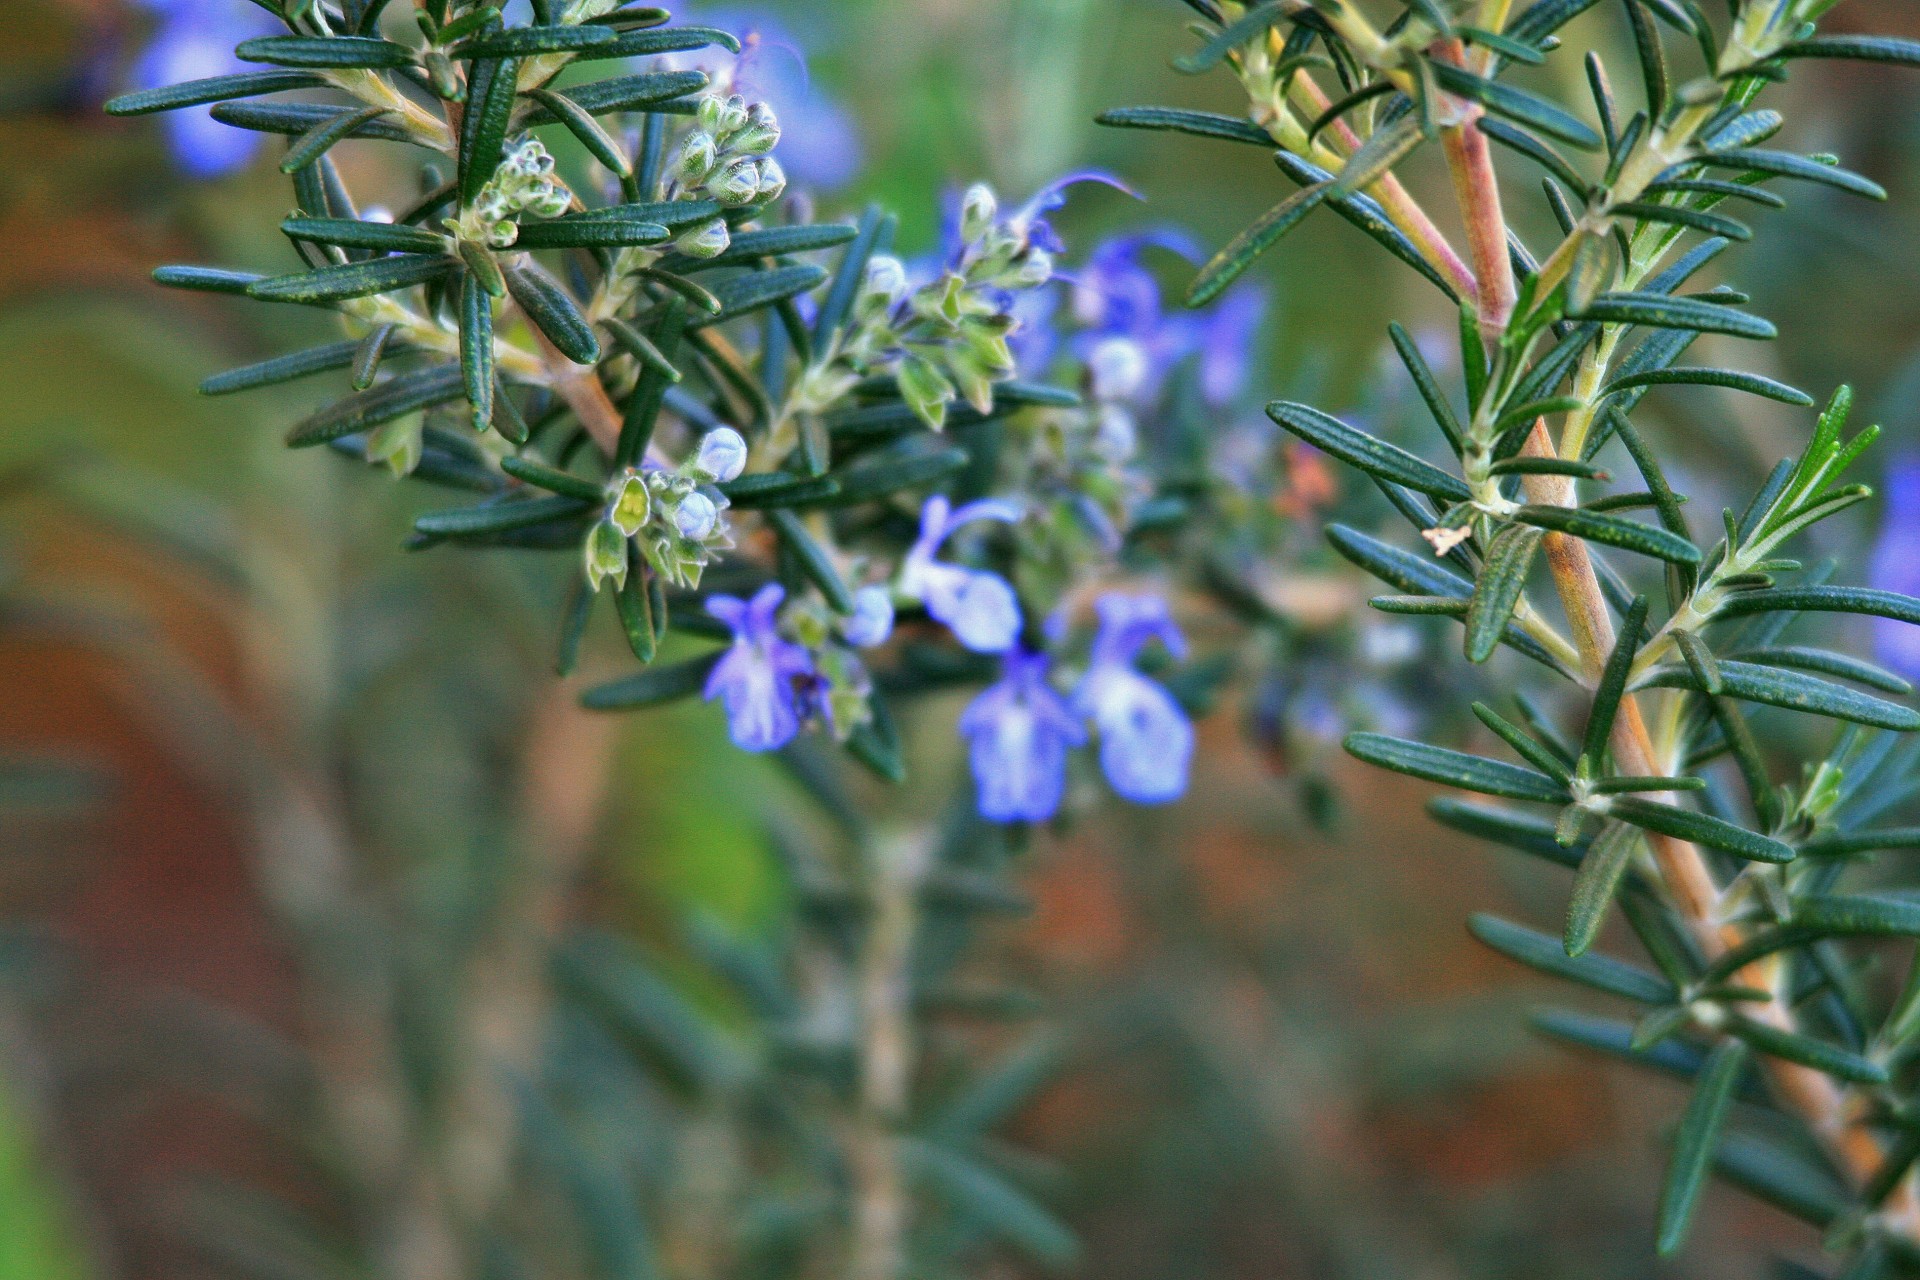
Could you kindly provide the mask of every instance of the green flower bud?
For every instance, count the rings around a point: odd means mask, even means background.
[[[771,157],[765,157],[758,162],[758,187],[754,198],[759,203],[770,203],[778,198],[786,191],[787,179],[783,169],[777,161]]]
[[[874,255],[866,266],[856,307],[857,314],[864,318],[869,318],[891,309],[907,294],[908,280],[905,268],[899,259],[886,255]]]
[[[911,352],[902,363],[896,375],[896,382],[902,398],[931,429],[938,431],[944,428],[947,404],[952,398],[955,390],[951,381],[928,358]]]
[[[414,413],[378,426],[368,436],[364,447],[366,461],[370,464],[385,464],[397,479],[410,475],[418,465],[423,451],[423,414]]]
[[[531,191],[523,207],[543,218],[556,218],[566,213],[571,205],[571,193],[559,184],[551,182],[542,182]]]
[[[701,130],[689,134],[682,144],[674,163],[674,172],[683,185],[693,189],[701,186],[712,172],[718,157],[718,146],[712,133]]]
[[[747,157],[741,157],[728,162],[717,175],[709,178],[705,188],[707,193],[724,205],[735,207],[751,203],[756,197],[760,188],[759,162]]]
[[[629,469],[619,481],[607,518],[624,535],[630,537],[637,535],[648,522],[652,511],[652,493],[642,472]]]
[[[701,259],[709,259],[724,253],[731,243],[730,231],[724,219],[715,218],[696,225],[680,235],[674,242],[675,249],[686,256]]]
[[[604,580],[611,579],[616,589],[623,587],[628,570],[628,537],[610,520],[602,520],[593,527],[583,544],[585,572],[590,588],[597,592]]]
[[[730,142],[734,150],[753,155],[763,155],[771,151],[780,140],[781,129],[773,110],[767,103],[755,102],[748,109],[747,123]]]

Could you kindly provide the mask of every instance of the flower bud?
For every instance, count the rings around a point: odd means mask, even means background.
[[[684,186],[699,187],[711,173],[717,161],[718,149],[714,135],[701,129],[689,134],[682,144],[674,163],[674,172]]]
[[[675,249],[686,256],[699,259],[710,259],[724,253],[731,243],[730,231],[724,219],[714,218],[696,225],[683,233],[673,242]]]
[[[615,497],[606,518],[626,536],[636,536],[651,517],[652,494],[643,474],[630,468],[619,482]]]
[[[624,586],[628,568],[628,540],[620,529],[609,520],[603,520],[596,524],[589,533],[583,546],[586,578],[591,589],[597,592],[603,580],[611,578],[616,588]]]
[[[854,613],[839,620],[841,635],[849,643],[858,647],[871,647],[884,643],[890,636],[895,620],[895,612],[890,591],[886,586],[877,584],[864,587],[854,593]]]
[[[760,171],[758,162],[748,157],[740,157],[728,162],[717,175],[710,177],[706,184],[706,191],[715,199],[727,206],[741,206],[753,202],[760,189]]]
[[[997,214],[997,198],[992,190],[984,184],[975,184],[967,190],[963,198],[960,222],[960,236],[963,243],[971,244],[983,237],[993,225]]]
[[[756,102],[749,107],[746,124],[731,141],[733,149],[749,154],[763,155],[771,151],[780,139],[782,131],[772,107],[763,102]]]
[[[896,381],[901,397],[928,426],[936,431],[944,428],[946,404],[954,395],[954,385],[929,359],[917,354],[909,354],[897,370]]]
[[[765,157],[758,162],[758,185],[754,199],[761,203],[770,203],[778,199],[786,190],[787,179],[782,167],[773,157]]]
[[[1052,256],[1044,250],[1032,247],[1013,266],[1005,280],[1011,288],[1035,288],[1048,282],[1053,277],[1054,267]]]
[[[727,483],[737,478],[743,471],[748,459],[748,446],[739,432],[730,427],[722,426],[708,433],[702,438],[696,455],[692,462],[692,469],[717,483]]]
[[[526,209],[543,218],[557,218],[566,213],[571,206],[572,198],[569,191],[554,182],[542,182],[532,189],[524,205]]]
[[[896,305],[906,294],[909,284],[905,267],[899,259],[886,255],[875,255],[868,261],[863,277],[858,307],[863,312],[883,310]]]
[[[674,517],[676,527],[682,537],[690,541],[702,541],[713,533],[719,522],[719,510],[715,503],[703,493],[696,491],[684,497],[676,510]]]
[[[725,99],[720,106],[716,117],[715,132],[731,140],[731,136],[741,130],[748,124],[750,116],[748,105],[742,95],[734,94]]]

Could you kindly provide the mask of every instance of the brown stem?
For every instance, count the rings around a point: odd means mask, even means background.
[[[1446,152],[1482,285],[1481,330],[1491,341],[1504,332],[1513,308],[1512,277],[1507,257],[1505,223],[1488,145],[1474,119],[1446,132]],[[1868,1184],[1885,1165],[1886,1152],[1865,1121],[1865,1102],[1817,1070],[1764,1055],[1759,1059],[1777,1102],[1805,1122],[1857,1188]],[[1702,852],[1690,842],[1648,832],[1647,841],[1667,896],[1710,961],[1743,942],[1744,930],[1719,918],[1721,891]],[[1594,686],[1616,641],[1612,619],[1585,544],[1566,535],[1548,534],[1544,542],[1549,568],[1581,655],[1583,679]],[[1629,775],[1668,776],[1675,764],[1658,753],[1636,696],[1628,693],[1621,701],[1611,743],[1620,771]],[[1775,993],[1769,1001],[1748,1008],[1748,1016],[1785,1030],[1795,1030],[1795,1018],[1780,989],[1782,978],[1779,965],[1764,961],[1749,967],[1738,978]],[[1888,1229],[1920,1241],[1920,1199],[1909,1176],[1885,1202],[1880,1217]],[[1568,506],[1576,502],[1573,482],[1567,477],[1533,476],[1524,481],[1531,502]],[[1524,451],[1535,456],[1558,456],[1544,420],[1536,423]]]
[[[928,848],[924,836],[917,833],[880,838],[871,849],[869,879],[872,914],[858,966],[860,1098],[851,1133],[849,1153],[853,1180],[853,1223],[847,1280],[899,1280],[905,1273],[909,1202],[902,1165],[899,1135],[908,1110],[915,1048],[911,1015],[911,960],[916,921],[916,901]]]
[[[600,381],[594,368],[575,364],[557,349],[536,326],[532,327],[552,389],[565,400],[596,445],[610,458],[616,454],[623,425],[623,416]]]

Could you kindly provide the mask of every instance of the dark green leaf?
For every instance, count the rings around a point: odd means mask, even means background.
[[[361,344],[358,340],[348,340],[285,355],[209,377],[200,384],[200,393],[207,395],[222,395],[286,382],[319,373],[348,367],[353,363]]]
[[[839,481],[831,476],[811,478],[788,472],[766,472],[743,476],[732,482],[718,487],[736,509],[756,509],[813,505],[835,497],[842,491]]]
[[[543,25],[499,29],[462,42],[447,50],[449,57],[465,60],[517,58],[550,54],[577,52],[615,43],[621,35],[609,27],[595,24],[571,25]]]
[[[1584,150],[1601,150],[1605,142],[1593,129],[1558,105],[1503,83],[1485,79],[1446,62],[1428,61],[1434,79],[1446,91],[1477,102],[1492,112]]]
[[[1743,391],[1783,403],[1805,407],[1814,404],[1812,397],[1797,389],[1761,375],[1720,368],[1669,367],[1621,376],[1608,384],[1601,394],[1608,395],[1635,388],[1659,385],[1708,385]]]
[[[1528,768],[1414,741],[1375,733],[1359,732],[1348,735],[1344,744],[1349,753],[1370,764],[1437,783],[1482,793],[1535,802],[1565,804],[1569,798],[1566,788],[1550,776]]]
[[[1715,1171],[1759,1198],[1824,1229],[1852,1211],[1847,1194],[1824,1171],[1760,1138],[1735,1134],[1723,1139],[1714,1158]]]
[[[1280,0],[1267,0],[1254,6],[1217,32],[1198,50],[1174,60],[1174,68],[1186,74],[1200,74],[1215,67],[1236,49],[1257,38],[1264,38],[1266,31],[1285,17],[1286,5]]]
[[[475,506],[428,512],[415,519],[414,526],[418,532],[436,537],[459,537],[521,529],[582,516],[590,510],[589,504],[562,494],[544,497],[520,498]]]
[[[508,475],[559,494],[588,502],[606,502],[604,487],[599,483],[547,465],[534,458],[523,456],[511,456],[500,459],[501,469]]]
[[[247,287],[247,293],[256,299],[314,305],[368,296],[434,282],[444,277],[455,265],[452,257],[408,254],[324,267],[314,271],[257,280]]]
[[[1239,142],[1270,148],[1276,145],[1267,132],[1245,119],[1187,109],[1152,106],[1111,108],[1096,116],[1096,123],[1107,126],[1148,130],[1174,131],[1200,137]]]
[[[1427,811],[1436,821],[1471,836],[1492,841],[1541,859],[1569,867],[1579,867],[1583,855],[1580,848],[1563,846],[1556,839],[1555,822],[1530,814],[1517,812],[1447,796],[1437,796],[1427,802]]]
[[[666,226],[657,222],[576,215],[555,219],[521,224],[515,247],[524,250],[579,248],[607,248],[661,244],[672,238],[673,232]]]
[[[588,52],[594,59],[643,57],[664,53],[690,51],[718,45],[737,55],[742,50],[739,40],[728,32],[711,27],[685,26],[652,30],[627,32],[613,44],[596,46]]]
[[[517,96],[518,61],[480,60],[468,72],[468,96],[461,122],[457,159],[461,205],[470,205],[497,171],[502,159]]]
[[[152,272],[152,279],[161,286],[197,291],[241,295],[247,294],[253,285],[267,278],[256,273],[235,271],[219,268],[184,265],[171,265],[157,268]]]
[[[1722,850],[1745,859],[1777,863],[1792,862],[1796,851],[1780,841],[1708,815],[1670,805],[1633,796],[1621,796],[1610,799],[1608,811],[1611,816],[1656,833]]]
[[[1723,694],[1748,701],[1899,731],[1920,730],[1920,712],[1795,670],[1722,658],[1718,665]],[[1644,684],[1654,687],[1699,688],[1692,670],[1667,666],[1649,675]]]
[[[1818,58],[1868,61],[1907,66],[1920,66],[1920,41],[1892,36],[1860,35],[1848,34],[1817,36],[1787,44],[1776,55],[1782,58]]]
[[[619,178],[626,179],[632,176],[632,163],[621,143],[603,128],[589,111],[558,91],[535,87],[527,95],[554,115],[594,158]]]
[[[1757,1021],[1738,1013],[1729,1013],[1725,1023],[1725,1030],[1765,1054],[1813,1068],[1842,1080],[1864,1084],[1885,1084],[1888,1079],[1887,1068],[1852,1051],[1815,1038]]]
[[[1911,695],[1914,685],[1903,677],[1866,661],[1833,651],[1795,646],[1770,646],[1739,651],[1728,656],[1746,662],[1804,670],[1856,681],[1899,696]],[[1678,632],[1676,638],[1686,635],[1696,644],[1701,643],[1689,632]]]
[[[443,254],[447,251],[446,237],[415,226],[354,219],[292,216],[283,220],[280,229],[289,236],[318,243],[391,252]]]
[[[709,82],[706,73],[694,70],[643,73],[567,87],[564,94],[579,109],[594,115],[644,108],[699,92]],[[526,128],[556,122],[559,118],[542,104],[529,108],[521,122]]]
[[[1783,151],[1736,148],[1716,151],[1700,157],[1700,162],[1714,167],[1738,169],[1796,179],[1830,187],[1875,200],[1887,199],[1886,189],[1874,181],[1833,164]]]
[[[827,272],[817,265],[801,264],[739,274],[715,286],[712,291],[722,306],[717,314],[694,317],[689,327],[699,328],[728,321],[783,300],[809,292],[827,279]]]
[[[680,274],[755,263],[760,259],[822,250],[848,243],[858,234],[855,227],[842,224],[809,224],[766,228],[735,233],[727,250],[713,258],[697,259],[675,254],[663,257],[657,265],[661,270]]]
[[[230,126],[254,131],[290,135],[304,135],[326,122],[355,114],[352,108],[310,103],[266,103],[229,101],[215,105],[211,110],[214,119]],[[352,136],[398,142],[414,141],[413,135],[400,123],[388,115],[368,118],[353,130]]]
[[[1621,701],[1627,690],[1627,682],[1648,614],[1646,597],[1636,597],[1631,603],[1595,689],[1582,747],[1582,756],[1596,772],[1605,757]]]
[[[1465,500],[1471,493],[1462,480],[1395,445],[1358,430],[1310,406],[1294,402],[1274,401],[1267,406],[1266,413],[1277,423],[1323,451],[1377,477],[1450,502]]]
[[[261,37],[243,41],[233,51],[240,60],[294,67],[322,69],[392,69],[412,65],[415,53],[405,46],[379,38],[359,36],[339,36],[321,37],[286,35]]]
[[[1568,955],[1560,940],[1484,913],[1476,913],[1469,918],[1468,927],[1473,936],[1491,948],[1524,965],[1602,991],[1647,1004],[1658,1005],[1671,1004],[1679,994],[1665,980],[1644,969],[1610,957],[1589,953],[1575,958]]]
[[[1328,526],[1326,533],[1328,540],[1341,555],[1389,584],[1409,593],[1439,597],[1452,597],[1464,602],[1472,595],[1473,586],[1468,580],[1453,573],[1430,556],[1422,556],[1394,547],[1351,527],[1336,523]]]
[[[1720,333],[1754,339],[1772,339],[1778,331],[1766,320],[1732,308],[1690,298],[1642,292],[1617,292],[1598,295],[1576,318],[1611,324],[1628,324],[1702,332]]]
[[[1614,546],[1682,565],[1697,565],[1703,559],[1700,550],[1686,539],[1665,529],[1582,508],[1527,504],[1512,514],[1515,520],[1589,541]]]
[[[533,323],[563,355],[576,364],[591,365],[598,361],[602,349],[592,327],[564,287],[530,260],[502,264],[509,290],[514,300]]]
[[[1814,586],[1810,587],[1777,588],[1740,592],[1729,596],[1716,612],[1715,617],[1737,617],[1776,611],[1807,612],[1839,612],[1881,617],[1912,624],[1920,624],[1920,598],[1882,590],[1850,587]]]
[[[1673,1153],[1662,1191],[1657,1248],[1661,1256],[1672,1256],[1686,1242],[1698,1196],[1719,1143],[1721,1127],[1749,1058],[1746,1045],[1737,1040],[1722,1041],[1710,1052],[1676,1134]]]
[[[1185,300],[1189,307],[1202,307],[1211,302],[1252,265],[1253,261],[1301,221],[1328,196],[1332,189],[1331,184],[1317,184],[1299,189],[1268,211],[1219,251],[1200,271],[1190,286]]]
[[[1589,951],[1605,918],[1606,911],[1614,899],[1641,839],[1639,831],[1623,824],[1611,824],[1594,840],[1579,867],[1572,890],[1563,940],[1564,950],[1569,957],[1581,957]]]
[[[366,430],[419,410],[459,398],[465,389],[459,364],[450,363],[400,374],[368,391],[349,396],[314,413],[290,430],[287,442],[290,447],[307,447]]]
[[[287,71],[264,71],[212,77],[121,95],[107,101],[103,108],[108,115],[133,116],[283,91],[323,87],[328,83],[323,78],[303,72]]]
[[[805,574],[820,590],[830,607],[840,614],[851,614],[855,608],[852,596],[828,554],[807,531],[800,519],[788,509],[776,508],[768,512],[768,521],[780,538],[782,545],[791,555]]]
[[[1514,610],[1526,588],[1527,576],[1545,531],[1513,523],[1502,528],[1490,541],[1465,622],[1465,653],[1471,662],[1487,662],[1502,640]]]

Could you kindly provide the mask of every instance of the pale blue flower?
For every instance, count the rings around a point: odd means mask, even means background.
[[[1099,625],[1088,670],[1073,694],[1073,709],[1090,721],[1098,734],[1101,768],[1117,794],[1142,804],[1165,803],[1186,792],[1195,733],[1187,716],[1165,687],[1134,670],[1133,662],[1143,648],[1157,638],[1175,658],[1185,655],[1185,643],[1164,600],[1158,596],[1109,593],[1096,600]]]
[[[739,432],[730,427],[722,426],[707,433],[701,440],[691,466],[694,470],[714,482],[725,484],[737,478],[744,471],[749,455],[748,446]]]
[[[260,8],[233,0],[143,0],[146,7],[158,13],[158,25],[151,43],[133,65],[133,81],[138,88],[155,88],[191,80],[260,69],[259,65],[241,62],[232,50],[241,41],[283,29]],[[195,178],[215,178],[242,168],[256,155],[267,135],[222,125],[213,119],[207,105],[167,112],[164,121],[171,149],[182,169]]]
[[[876,584],[863,587],[854,593],[854,611],[839,621],[840,634],[849,644],[865,648],[883,644],[890,637],[895,621],[895,610],[888,587]]]
[[[963,646],[976,652],[991,653],[1012,649],[1019,635],[1022,617],[1019,602],[1011,585],[998,574],[943,562],[935,558],[946,539],[964,525],[980,519],[1012,523],[1019,521],[1021,510],[1008,500],[978,500],[954,510],[946,496],[934,495],[922,508],[920,535],[902,563],[900,586],[903,594],[924,603],[930,615],[947,626]]]
[[[1086,170],[1067,174],[1044,186],[1007,218],[1007,226],[1026,243],[1052,254],[1062,253],[1065,247],[1045,216],[1066,204],[1068,191],[1075,185],[1090,182],[1103,184],[1138,199],[1143,198],[1117,177],[1104,171]]]
[[[981,693],[962,714],[957,728],[969,743],[970,766],[976,782],[978,811],[991,822],[1046,821],[1057,812],[1064,794],[1068,751],[1086,740],[1086,731],[1048,681],[1049,658],[1016,648],[1005,654],[1001,679]]]
[[[1869,581],[1874,587],[1910,595],[1920,595],[1920,454],[1908,453],[1895,458],[1887,469],[1884,486],[1886,520],[1869,562]],[[1872,619],[1875,649],[1880,661],[1909,679],[1920,680],[1920,627],[1890,619]]]
[[[708,598],[706,610],[733,630],[734,642],[710,672],[702,695],[706,700],[722,699],[733,743],[747,751],[771,751],[784,745],[798,733],[802,716],[794,679],[813,673],[812,659],[804,648],[779,636],[776,617],[786,591],[777,583],[768,583],[749,601],[721,594]]]

